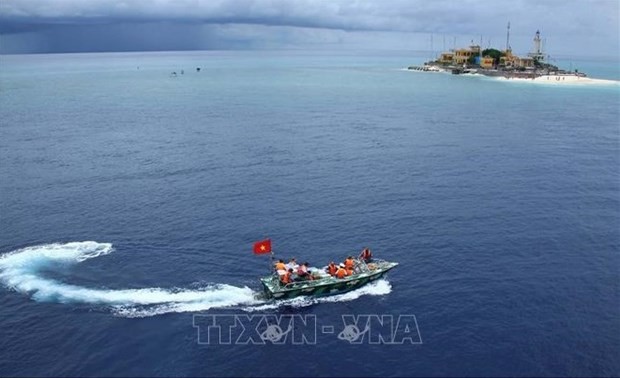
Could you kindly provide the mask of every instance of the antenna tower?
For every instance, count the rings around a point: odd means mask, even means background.
[[[507,27],[507,34],[506,45],[506,49],[507,51],[511,50],[509,42],[510,25],[510,22],[508,22]]]

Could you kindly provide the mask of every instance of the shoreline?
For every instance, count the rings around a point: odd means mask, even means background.
[[[529,77],[506,74],[493,70],[493,74],[488,74],[472,68],[470,72],[465,71],[454,76],[478,76],[492,80],[507,82],[524,83],[530,83],[546,85],[612,85],[620,85],[620,80],[595,78],[581,74],[577,75],[569,73],[547,74],[537,74]],[[436,73],[448,74],[455,75],[449,69],[432,66],[411,66],[402,69],[411,72]],[[426,67],[434,67],[429,69]]]
[[[498,81],[522,83],[530,83],[556,86],[557,85],[620,85],[620,80],[601,79],[571,75],[543,75],[532,78],[524,78],[500,76],[489,76],[482,74],[481,75]]]

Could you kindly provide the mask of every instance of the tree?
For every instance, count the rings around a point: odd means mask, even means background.
[[[494,60],[494,64],[498,64],[500,60],[501,57],[505,55],[506,54],[496,49],[490,48],[491,49],[486,49],[482,51],[482,56],[488,56],[493,58]]]

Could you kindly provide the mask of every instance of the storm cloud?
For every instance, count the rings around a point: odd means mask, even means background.
[[[170,49],[283,48],[313,46],[339,46],[394,47],[428,49],[426,42],[430,33],[460,37],[460,44],[470,43],[468,38],[494,41],[493,45],[503,47],[505,43],[506,22],[511,21],[514,47],[527,50],[537,29],[554,42],[555,51],[564,52],[574,51],[607,55],[618,54],[618,33],[619,3],[615,0],[583,1],[537,0],[520,0],[497,2],[467,0],[461,1],[368,0],[364,1],[340,0],[323,1],[311,0],[104,0],[1,0],[0,8],[0,52],[112,51]]]

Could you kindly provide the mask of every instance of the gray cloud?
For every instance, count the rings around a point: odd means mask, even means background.
[[[205,36],[219,36],[224,44],[230,43],[232,47],[261,45],[264,41],[277,43],[281,33],[291,33],[291,28],[303,29],[291,35],[300,35],[298,43],[311,42],[312,38],[325,36],[324,30],[332,31],[332,38],[347,40],[351,35],[342,32],[436,33],[490,39],[497,45],[504,38],[506,22],[511,21],[514,40],[523,39],[527,47],[535,30],[540,29],[560,46],[588,50],[605,49],[618,53],[618,24],[619,4],[616,0],[580,1],[548,0],[517,0],[502,2],[471,0],[438,0],[433,1],[397,0],[369,0],[365,1],[339,0],[322,1],[318,0],[133,0],[1,0],[0,5],[0,33],[4,40],[17,41],[17,34],[41,34],[39,38],[49,45],[66,33],[99,33],[97,46],[108,49],[114,47],[104,41],[106,35],[117,37],[123,32],[146,35],[142,38],[132,36],[136,48],[152,34],[164,35],[156,30],[158,24],[167,33],[186,35],[186,39],[177,43],[187,48],[208,48],[223,44]],[[257,37],[253,39],[252,32],[246,26],[256,26]],[[234,31],[225,25],[246,25]],[[80,43],[76,39],[74,47],[80,51]]]

